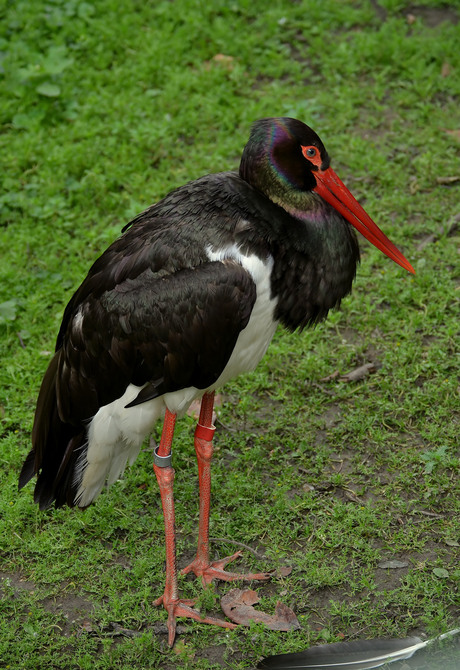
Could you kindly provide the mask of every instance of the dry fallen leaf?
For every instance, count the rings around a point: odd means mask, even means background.
[[[384,561],[379,562],[378,567],[382,569],[399,569],[403,568],[408,567],[408,562],[406,561],[392,560],[384,560]]]
[[[436,181],[437,181],[438,184],[448,184],[460,181],[460,175],[455,175],[453,176],[445,176],[437,177]]]
[[[212,66],[217,65],[229,71],[232,71],[234,67],[234,57],[219,53],[213,56],[211,60],[204,62],[205,69],[210,70]]]
[[[459,141],[460,141],[460,129],[444,129],[445,134],[446,133],[455,139]]]
[[[357,381],[363,379],[371,373],[375,372],[376,368],[373,363],[368,363],[358,367],[346,374],[341,376],[340,379],[341,381],[348,382]]]
[[[226,64],[233,62],[233,58],[234,57],[219,53],[212,57],[214,61],[219,62]]]
[[[443,62],[441,69],[441,77],[444,78],[448,77],[451,73],[451,67],[449,63],[445,61],[446,62]]]
[[[419,186],[418,182],[416,178],[413,178],[410,182],[409,186],[409,190],[411,195],[415,195],[418,191],[419,190]]]
[[[271,615],[256,609],[252,606],[259,601],[257,593],[250,589],[233,589],[228,593],[222,597],[221,602],[222,609],[226,616],[233,621],[241,625],[250,625],[251,621],[262,623],[271,630],[283,631],[296,630],[301,627],[296,616],[292,610],[287,606],[279,602],[275,606],[275,614]]]

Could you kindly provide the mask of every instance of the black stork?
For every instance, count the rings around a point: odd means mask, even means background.
[[[142,441],[164,414],[163,434],[154,455],[154,468],[161,492],[166,538],[166,585],[158,601],[168,612],[169,645],[174,643],[177,616],[233,628],[233,623],[201,616],[192,603],[178,597],[171,448],[176,417],[184,414],[194,399],[202,398],[195,439],[200,491],[200,513],[197,555],[184,572],[192,571],[203,580],[268,579],[268,573],[242,575],[223,568],[240,553],[212,563],[209,556],[210,469],[214,428],[212,418],[215,389],[238,374],[254,369],[266,351],[279,322],[293,332],[320,321],[350,292],[360,254],[354,228],[404,269],[414,273],[412,266],[365,212],[331,168],[329,156],[319,136],[305,124],[292,118],[267,118],[255,122],[238,171],[206,175],[175,190],[135,218],[116,241],[97,259],[65,309],[54,355],[45,374],[38,397],[30,451],[19,478],[20,489],[37,473],[34,499],[43,510],[52,504],[88,507],[107,484],[112,484],[138,455]]]

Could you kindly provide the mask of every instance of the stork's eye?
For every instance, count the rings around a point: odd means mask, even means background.
[[[309,168],[315,170],[321,168],[322,160],[320,152],[318,148],[313,145],[309,145],[305,146],[301,145],[302,155],[303,153],[304,158],[308,160],[314,167]]]

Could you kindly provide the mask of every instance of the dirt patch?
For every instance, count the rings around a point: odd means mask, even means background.
[[[331,403],[324,412],[321,416],[322,421],[325,429],[327,430],[337,425],[341,420],[341,409],[339,405],[335,403]]]
[[[65,636],[69,636],[71,629],[76,625],[84,627],[87,620],[94,610],[94,604],[89,600],[82,596],[65,591],[69,585],[64,584],[59,595],[51,597],[46,597],[37,601],[45,609],[53,614],[59,615],[62,619],[61,634]],[[37,586],[32,582],[15,573],[0,572],[0,594],[1,598],[9,598],[18,599],[23,591],[33,593],[37,590]],[[11,593],[11,588],[13,591],[13,596]]]
[[[70,634],[70,630],[76,625],[80,625],[84,628],[86,622],[93,612],[95,604],[78,595],[74,594],[66,594],[40,600],[43,607],[52,613],[62,616],[67,623],[63,628],[62,634],[66,636]]]
[[[434,28],[443,23],[457,24],[459,20],[459,15],[457,9],[447,3],[445,5],[436,7],[424,6],[420,6],[416,4],[411,4],[400,11],[400,16],[404,17],[409,23],[413,23],[417,19],[421,20],[424,24],[431,28]],[[386,21],[388,15],[386,9],[376,0],[371,0],[371,4],[377,16],[382,22]]]
[[[6,586],[12,587],[15,591],[22,590],[32,592],[36,589],[35,584],[32,582],[24,579],[15,573],[11,573],[0,571],[0,594],[4,597],[6,590]]]
[[[455,25],[459,22],[459,16],[457,11],[454,7],[447,5],[438,7],[434,7],[413,5],[409,5],[402,13],[410,20],[409,17],[415,17],[415,19],[420,19],[423,23],[431,28],[437,27],[439,25],[446,22]]]

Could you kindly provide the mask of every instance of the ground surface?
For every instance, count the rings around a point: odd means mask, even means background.
[[[0,3],[0,178],[3,187],[0,197],[0,422],[0,667],[37,669],[196,668],[253,668],[263,655],[299,650],[319,642],[380,636],[435,635],[459,624],[459,419],[458,376],[459,296],[460,2],[423,1],[223,2],[206,3],[195,0],[120,3],[110,0]],[[302,335],[279,332],[258,370],[222,389],[224,403],[218,412],[211,533],[216,556],[236,551],[235,540],[246,545],[242,567],[279,570],[269,584],[258,586],[259,608],[272,613],[278,599],[295,609],[302,629],[288,633],[269,632],[259,624],[231,632],[183,623],[174,650],[167,650],[164,612],[151,604],[163,589],[164,559],[162,520],[149,443],[127,475],[85,512],[63,509],[40,513],[32,502],[32,486],[17,494],[17,476],[29,445],[35,400],[65,305],[92,262],[117,235],[126,221],[173,187],[207,172],[236,168],[252,121],[267,115],[298,116],[321,133],[341,177],[413,264],[418,274],[412,278],[366,243],[354,293],[326,323]],[[187,416],[178,427],[175,453],[179,563],[184,566],[193,556],[197,525],[197,485],[192,443],[193,419]],[[201,596],[201,608],[220,614],[219,599],[230,587],[222,583],[203,594],[196,580],[182,579],[182,593]],[[353,380],[345,375],[368,363],[368,374]]]

